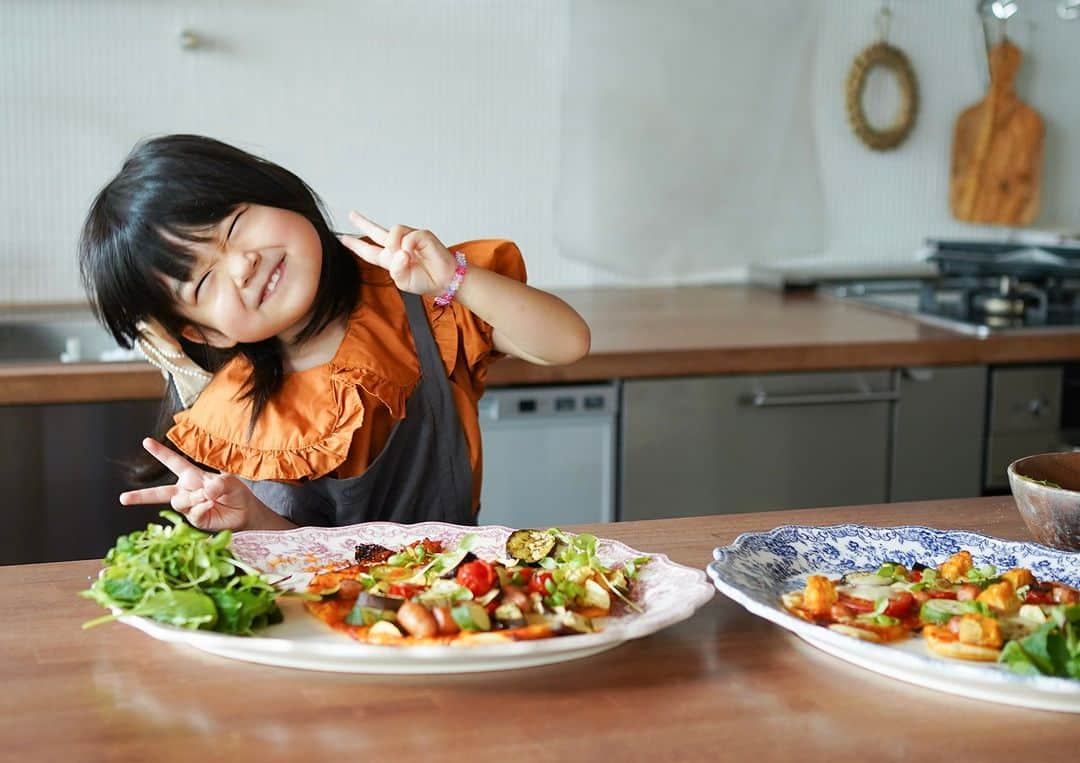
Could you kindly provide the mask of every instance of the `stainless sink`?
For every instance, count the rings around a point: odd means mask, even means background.
[[[88,314],[36,314],[30,315],[0,315],[0,364],[23,363],[62,362],[68,363],[141,360],[142,356],[136,352],[120,348],[110,334]]]

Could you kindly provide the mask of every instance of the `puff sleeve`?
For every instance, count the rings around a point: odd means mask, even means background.
[[[466,371],[476,389],[476,397],[482,394],[487,366],[504,355],[493,348],[493,327],[461,305],[453,303],[445,308],[434,305],[433,300],[426,300],[431,324],[448,375],[460,379],[462,370]],[[472,267],[481,267],[523,283],[527,280],[525,264],[519,248],[513,241],[498,239],[487,239],[464,242],[448,248],[462,252]]]

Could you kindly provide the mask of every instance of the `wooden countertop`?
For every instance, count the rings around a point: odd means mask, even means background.
[[[134,629],[114,623],[83,632],[80,623],[101,613],[96,604],[76,596],[100,565],[85,561],[0,568],[0,609],[6,616],[0,635],[0,739],[11,760],[349,759],[466,760],[691,760],[1009,760],[1066,759],[1074,752],[1077,730],[1072,716],[965,699],[892,680],[826,655],[719,594],[687,621],[593,657],[518,671],[439,676],[371,676],[301,671],[238,662],[155,641]],[[1010,539],[1030,539],[1009,497],[698,517],[589,526],[594,532],[699,568],[708,563],[714,546],[729,544],[739,533],[788,524],[913,524],[969,529]]]
[[[786,295],[744,285],[694,287],[566,290],[558,293],[583,314],[592,329],[593,343],[589,356],[571,366],[539,367],[514,359],[505,359],[492,366],[488,378],[491,385],[595,381],[611,379],[743,373],[786,372],[900,366],[1043,362],[1080,359],[1080,331],[978,338],[928,326],[906,318],[811,294]],[[52,364],[0,366],[0,404],[158,398],[163,390],[160,375],[146,363]]]

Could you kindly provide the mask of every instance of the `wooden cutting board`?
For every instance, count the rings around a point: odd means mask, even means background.
[[[950,208],[954,217],[962,221],[1025,227],[1035,220],[1039,212],[1044,123],[1038,112],[1020,100],[1012,86],[1023,55],[1007,38],[989,52],[991,80],[985,99],[964,110],[955,122],[950,189]]]

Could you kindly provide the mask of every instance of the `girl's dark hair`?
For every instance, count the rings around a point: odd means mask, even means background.
[[[163,276],[183,281],[189,278],[196,259],[188,244],[209,241],[216,226],[241,204],[255,204],[293,211],[305,217],[317,230],[323,253],[320,279],[311,319],[295,339],[300,344],[355,309],[361,275],[354,256],[332,233],[320,199],[299,177],[276,164],[219,141],[198,135],[170,135],[142,141],[131,151],[118,174],[97,194],[86,217],[79,244],[79,261],[82,280],[96,316],[122,346],[130,348],[138,335],[137,323],[151,317],[163,326],[198,365],[213,373],[238,354],[245,356],[253,367],[242,398],[252,404],[249,433],[262,410],[283,382],[283,348],[277,338],[220,349],[185,339],[180,331],[191,322],[181,315],[174,296]],[[171,390],[164,400],[159,440],[181,406]],[[152,476],[147,473],[135,475],[140,482]]]

